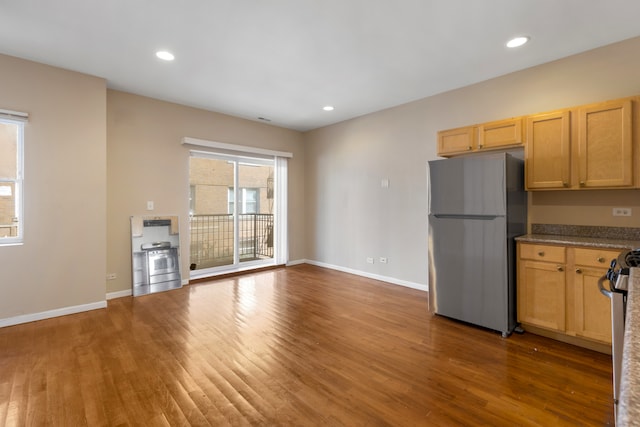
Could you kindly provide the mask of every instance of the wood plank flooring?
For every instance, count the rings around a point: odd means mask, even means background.
[[[0,425],[37,426],[178,426],[255,426],[594,426],[613,425],[611,357],[530,334],[502,338],[500,334],[428,314],[426,293],[309,265],[300,265],[187,286],[181,289],[142,297],[111,300],[105,309],[0,329]]]

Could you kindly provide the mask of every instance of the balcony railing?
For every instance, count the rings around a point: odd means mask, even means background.
[[[190,252],[191,269],[200,269],[232,264],[234,255],[234,222],[232,214],[210,214],[206,215],[194,215],[190,217],[190,235],[191,239]],[[241,262],[267,258],[273,258],[273,214],[240,214],[238,220],[238,254]]]

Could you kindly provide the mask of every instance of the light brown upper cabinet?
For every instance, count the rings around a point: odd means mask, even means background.
[[[482,124],[478,126],[478,150],[488,150],[522,145],[523,141],[522,122],[522,118],[514,118],[512,119],[503,120]]]
[[[527,117],[527,143],[525,147],[527,189],[557,189],[569,187],[570,179],[570,163],[571,159],[570,146],[570,120],[571,114],[569,110],[560,111]]]
[[[445,157],[451,155],[459,154],[472,151],[476,146],[476,139],[477,127],[472,126],[465,127],[441,131],[438,132],[438,155]]]
[[[608,102],[582,107],[578,111],[579,126],[578,131],[578,186],[582,188],[627,187],[633,187],[632,111],[632,102],[629,98],[625,100]]]
[[[637,184],[634,173],[634,155],[632,132],[633,117],[632,112],[633,102],[631,98],[621,100],[611,101],[527,117],[527,135],[525,148],[526,190],[588,189],[603,188],[634,188]]]
[[[523,118],[515,118],[476,125],[441,131],[438,132],[438,155],[444,157],[473,152],[493,150],[523,145]]]

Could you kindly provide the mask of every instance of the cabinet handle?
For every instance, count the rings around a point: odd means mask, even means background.
[[[480,149],[484,147],[483,146],[482,144],[479,144],[479,147]]]
[[[538,254],[538,256],[543,257],[545,255],[544,251],[539,251]]]
[[[578,268],[574,271],[578,274],[581,274],[582,272],[582,270]]]
[[[605,262],[605,259],[602,257],[598,257],[597,260],[597,262],[601,263]]]
[[[468,146],[467,150],[469,151],[472,150],[472,146]]]
[[[562,187],[567,187],[569,186],[568,182],[563,181],[562,185],[564,186]]]
[[[563,266],[557,266],[557,271],[560,272],[564,271],[564,270]]]
[[[585,186],[586,185],[584,181],[580,181],[579,184],[581,186]]]

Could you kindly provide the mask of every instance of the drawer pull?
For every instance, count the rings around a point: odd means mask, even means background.
[[[538,256],[543,257],[545,255],[544,251],[539,251],[538,254]]]
[[[560,272],[564,271],[564,270],[563,266],[557,266],[557,271]]]
[[[472,146],[468,146],[467,149],[469,151],[473,150],[472,149]]]
[[[605,262],[605,259],[602,257],[598,257],[597,260],[597,262],[601,263]]]
[[[582,272],[582,270],[578,268],[579,269],[577,269],[574,271],[578,274],[581,274]]]

